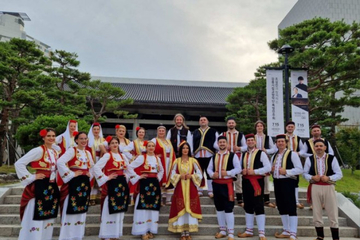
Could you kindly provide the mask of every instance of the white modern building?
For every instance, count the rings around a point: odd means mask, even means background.
[[[47,57],[48,56],[49,56],[51,51],[51,47],[48,45],[30,36],[26,33],[24,29],[25,25],[24,21],[31,21],[31,20],[26,13],[14,12],[10,12],[0,11],[0,42],[4,42],[9,41],[13,38],[18,38],[27,40],[35,42],[39,49],[43,51]]]
[[[336,21],[343,20],[347,23],[350,24],[354,22],[360,22],[360,0],[298,0],[293,7],[281,22],[278,26],[279,29],[283,29],[306,20],[316,17],[328,18],[332,21]],[[346,122],[342,123],[342,125],[347,126],[360,126],[360,108],[346,107],[342,115],[345,118],[350,119]],[[358,91],[353,95],[360,96],[360,91]]]

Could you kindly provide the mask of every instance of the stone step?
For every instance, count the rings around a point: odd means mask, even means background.
[[[22,195],[23,191],[24,188],[22,187],[14,187],[13,189],[12,187],[10,194],[13,195]],[[299,198],[305,198],[306,200],[306,190],[304,189],[300,189],[299,193],[297,194],[299,194]],[[270,196],[271,198],[275,198],[274,192],[272,191],[271,190]],[[205,189],[203,192],[204,196],[207,196],[207,192]]]
[[[0,224],[20,224],[20,216],[17,214],[4,214],[0,216]],[[278,215],[277,216],[273,215],[274,216],[266,216],[266,225],[282,226],[281,217]],[[203,214],[202,224],[217,224],[217,219],[216,214]],[[313,224],[312,220],[312,216],[303,216],[298,218],[298,226],[308,226]],[[86,222],[87,224],[98,223],[100,222],[100,214],[87,214]],[[245,225],[245,215],[235,215],[235,225]],[[169,218],[169,214],[160,214],[159,222],[163,223],[167,223]],[[124,223],[133,223],[133,214],[125,214]],[[347,226],[347,222],[346,218],[339,217],[339,226]],[[323,217],[324,222],[327,227],[329,224],[327,217]],[[60,217],[59,215],[55,222],[60,224]]]
[[[179,240],[179,238],[180,234],[176,234],[170,233],[167,235],[156,235],[154,240]],[[191,235],[192,239],[197,240],[205,240],[214,239],[214,235]],[[99,239],[98,235],[92,235],[88,236],[84,236],[83,240],[99,240]],[[141,238],[138,236],[127,235],[120,238],[121,239],[126,239],[126,240],[130,239],[130,240],[134,239],[138,240]],[[18,237],[1,237],[0,235],[0,240],[18,240]],[[341,235],[341,240],[359,240],[359,238],[349,237],[342,237]],[[306,237],[302,236],[300,240],[314,240],[314,236],[310,237]],[[270,236],[266,235],[267,240],[278,240],[280,239],[273,237],[275,236]],[[258,236],[254,236],[250,238],[246,238],[246,240],[259,240]],[[52,236],[54,237],[50,240],[58,240],[58,236]],[[331,236],[325,234],[325,237],[331,239]],[[236,236],[235,239],[239,239]],[[226,240],[226,238],[223,239]]]
[[[7,195],[9,196],[5,196],[4,199],[3,204],[20,204],[21,200],[21,195]],[[214,204],[213,199],[203,196],[205,197],[200,197],[201,206],[202,205],[212,205]],[[306,206],[308,205],[306,201],[306,198],[299,198],[299,202]],[[270,201],[275,203],[275,198],[270,198]]]
[[[0,214],[8,214],[10,213],[15,214],[19,214],[19,204],[0,204]],[[203,215],[204,214],[216,214],[216,212],[215,208],[213,204],[209,205],[206,205],[202,204],[201,206]],[[303,208],[305,209],[298,209],[297,213],[299,217],[300,216],[312,216],[312,211],[308,209],[310,208],[308,207]],[[274,208],[265,207],[265,214],[268,215],[279,215],[278,210]],[[89,209],[88,213],[91,214],[100,214],[100,205],[95,205],[97,206],[91,206]],[[234,209],[234,213],[236,214],[240,214],[244,215],[245,213],[243,208],[235,205]],[[170,206],[165,206],[161,208],[160,213],[169,213],[170,210]],[[128,213],[132,214],[133,212],[134,207],[132,206],[130,207],[129,208]],[[323,211],[323,215],[327,215],[325,211]]]
[[[192,236],[196,236],[201,237],[202,240],[205,235],[210,237],[205,239],[213,239],[215,234],[218,230],[218,225],[212,224],[199,224],[199,232],[193,233]],[[18,236],[20,229],[20,225],[0,225],[0,237],[9,237]],[[313,226],[299,226],[297,233],[298,237],[305,236],[316,236],[315,229]],[[356,228],[348,227],[339,228],[341,238],[342,237],[356,237],[358,233]],[[86,224],[86,228],[85,233],[86,236],[94,236],[98,235],[99,229],[99,224]],[[178,237],[179,234],[170,233],[167,229],[168,225],[166,224],[159,224],[158,234],[173,237]],[[266,236],[274,236],[275,232],[279,232],[281,229],[281,227],[275,226],[266,226]],[[128,239],[127,236],[131,237],[131,224],[125,223],[124,225],[123,232],[124,236],[121,239]],[[235,228],[235,233],[244,231],[246,225],[236,225]],[[54,228],[54,236],[58,236],[59,234],[60,225],[55,223]],[[324,229],[326,236],[331,236],[330,230],[328,227]],[[254,229],[254,234],[257,235],[257,228]]]

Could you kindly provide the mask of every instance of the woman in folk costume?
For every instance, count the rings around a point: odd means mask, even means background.
[[[15,165],[16,172],[21,182],[25,187],[21,200],[20,209],[21,228],[19,236],[19,240],[38,239],[48,240],[52,239],[53,229],[53,225],[58,213],[58,207],[60,200],[60,195],[58,187],[56,183],[56,163],[58,155],[56,151],[52,147],[55,142],[55,130],[50,128],[40,130],[40,135],[44,141],[44,145],[34,148],[16,162]],[[35,174],[31,174],[27,169],[28,164],[37,171]]]
[[[141,235],[143,240],[155,238],[153,234],[157,234],[158,230],[159,213],[161,205],[161,192],[160,183],[163,177],[164,171],[161,161],[155,154],[155,145],[152,141],[146,142],[144,144],[147,150],[146,154],[140,155],[130,164],[128,168],[131,176],[130,181],[134,184],[139,183],[134,197],[136,198],[134,212],[134,216],[132,230],[132,235]]]
[[[58,144],[61,150],[60,156],[65,153],[65,151],[71,147],[72,147],[76,146],[76,142],[74,140],[74,136],[77,134],[78,130],[78,124],[76,120],[69,120],[67,126],[66,131],[56,137],[56,144]]]
[[[91,192],[90,182],[93,176],[93,167],[94,163],[90,152],[86,150],[87,142],[88,144],[87,134],[84,132],[79,132],[75,137],[76,147],[69,148],[58,160],[57,165],[60,175],[64,182],[60,190],[61,227],[60,232],[59,240],[79,240],[84,237],[85,229],[86,211],[87,213],[90,200],[90,190]]]
[[[116,136],[119,140],[120,141],[119,146],[120,152],[123,153],[125,148],[131,142],[127,137],[126,139],[127,131],[126,126],[117,124],[115,127],[115,130]],[[102,155],[109,151],[110,150],[108,145],[107,141],[104,141],[102,145],[100,146],[102,154]]]
[[[136,134],[137,138],[128,144],[124,149],[124,150],[123,154],[128,158],[130,163],[138,157],[145,153],[146,153],[146,146],[144,146],[144,141],[145,135],[146,133],[144,128],[142,127],[137,127],[136,130]],[[132,182],[129,182],[131,201],[130,206],[134,205],[134,199],[133,195],[136,187]]]
[[[191,157],[191,149],[189,143],[185,142],[180,143],[179,154],[180,157],[176,159],[172,167],[171,174],[167,186],[171,184],[175,187],[170,210],[168,231],[177,233],[181,233],[180,240],[191,240],[190,232],[198,232],[198,224],[202,217],[199,197],[197,188],[200,187],[203,178],[200,166],[196,159]]]
[[[151,141],[155,143],[155,153],[161,160],[161,162],[164,168],[164,175],[162,180],[161,185],[165,187],[166,184],[170,175],[172,163],[175,161],[175,153],[172,145],[170,140],[166,139],[166,130],[165,126],[160,125],[157,129],[157,137],[152,139]],[[171,205],[171,198],[173,191],[173,189],[167,189],[163,188],[162,190],[163,196],[165,199],[166,205]]]
[[[86,148],[92,155],[92,159],[94,160],[94,163],[96,163],[100,157],[100,146],[105,140],[103,137],[102,127],[101,127],[100,123],[94,122],[96,123],[93,123],[89,131],[88,136],[88,144]],[[99,186],[94,182],[92,182],[93,187],[92,188],[90,196],[90,205],[93,205],[92,206],[96,204],[96,199],[100,199],[101,195],[100,194]]]
[[[129,190],[127,181],[128,175],[127,169],[128,161],[119,151],[119,139],[116,137],[108,137],[107,139],[111,150],[103,156],[94,166],[94,173],[97,181],[102,190],[101,199],[101,220],[99,238],[104,239],[117,239],[123,235],[123,225],[124,213],[128,210],[129,196]]]

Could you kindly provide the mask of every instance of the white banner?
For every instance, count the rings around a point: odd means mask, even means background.
[[[273,137],[279,134],[284,134],[284,112],[283,107],[284,109],[283,100],[283,70],[266,70],[267,104],[267,135]]]
[[[308,84],[307,77],[307,71],[302,70],[300,71],[291,71],[291,86],[292,92],[291,90],[292,114],[292,121],[295,122],[295,129],[294,133],[300,137],[309,138],[309,107],[308,92],[307,88]]]

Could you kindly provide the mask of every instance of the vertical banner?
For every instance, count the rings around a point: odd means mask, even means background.
[[[295,134],[301,137],[309,138],[309,103],[307,85],[308,87],[307,71],[302,70],[300,71],[291,71],[291,99],[292,107],[291,105],[292,113],[292,119],[295,123]]]
[[[284,120],[283,89],[283,70],[266,70],[267,94],[267,135],[273,137],[279,134],[284,134]]]

